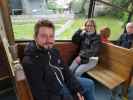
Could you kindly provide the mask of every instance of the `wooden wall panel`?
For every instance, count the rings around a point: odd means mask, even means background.
[[[78,51],[78,46],[74,44],[71,42],[56,42],[55,45],[55,47],[59,49],[61,56],[63,59],[65,63],[66,64],[70,64],[71,60],[75,58],[76,55],[77,57]],[[18,56],[20,59],[21,61],[24,55],[24,49],[27,44],[28,43],[18,43],[18,47],[17,45],[18,49]]]

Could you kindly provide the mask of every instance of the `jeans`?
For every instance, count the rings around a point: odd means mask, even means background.
[[[88,71],[89,70],[93,68],[97,65],[98,61],[98,57],[90,57],[90,59],[88,63],[79,65],[80,64],[77,64],[75,60],[74,60],[70,66],[70,69],[75,75],[76,76],[80,77],[83,73]]]
[[[78,79],[81,85],[84,90],[83,97],[84,95],[85,100],[95,100],[95,89],[94,82],[92,80],[85,78],[83,78],[79,77]],[[60,93],[60,95],[69,96],[71,96],[69,89],[65,86],[64,87]]]

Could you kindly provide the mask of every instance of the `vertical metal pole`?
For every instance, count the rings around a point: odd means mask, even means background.
[[[88,18],[89,18],[93,17],[95,5],[95,0],[90,0],[88,13]]]

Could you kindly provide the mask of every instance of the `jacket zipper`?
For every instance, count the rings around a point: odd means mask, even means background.
[[[64,77],[61,70],[56,66],[51,64],[50,60],[51,62],[51,55],[49,51],[48,50],[49,60],[49,66],[57,70],[60,74],[63,81],[64,81]],[[64,87],[64,86],[57,73],[58,72],[54,72],[54,74],[57,80],[62,87]]]

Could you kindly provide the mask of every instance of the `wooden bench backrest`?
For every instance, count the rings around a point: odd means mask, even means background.
[[[62,58],[65,63],[66,64],[70,63],[70,59],[71,60],[77,55],[78,51],[78,46],[77,46],[71,42],[56,42],[55,45],[56,49],[57,47],[60,52]],[[19,43],[17,47],[18,49],[18,56],[22,61],[22,59],[24,55],[24,49],[27,44],[28,43]]]
[[[130,50],[125,48],[119,47],[115,45],[111,44],[105,44],[102,49],[101,55],[100,58],[100,64],[105,67],[108,68],[114,72],[118,74],[124,78],[127,78],[128,77],[131,70],[133,66],[133,52]]]
[[[100,58],[100,64],[105,67],[111,69],[112,71],[117,73],[121,76],[126,78],[128,77],[128,73],[130,72],[133,65],[133,52],[131,50],[124,48],[120,47],[110,44],[107,44],[103,45],[103,46]],[[66,64],[68,64],[70,61],[71,60],[77,55],[78,51],[78,47],[72,43],[70,42],[56,42],[55,47],[57,47],[58,48],[65,63]],[[18,55],[21,60],[22,60],[22,59],[24,55],[24,49],[27,44],[28,43],[22,43],[18,44]]]

